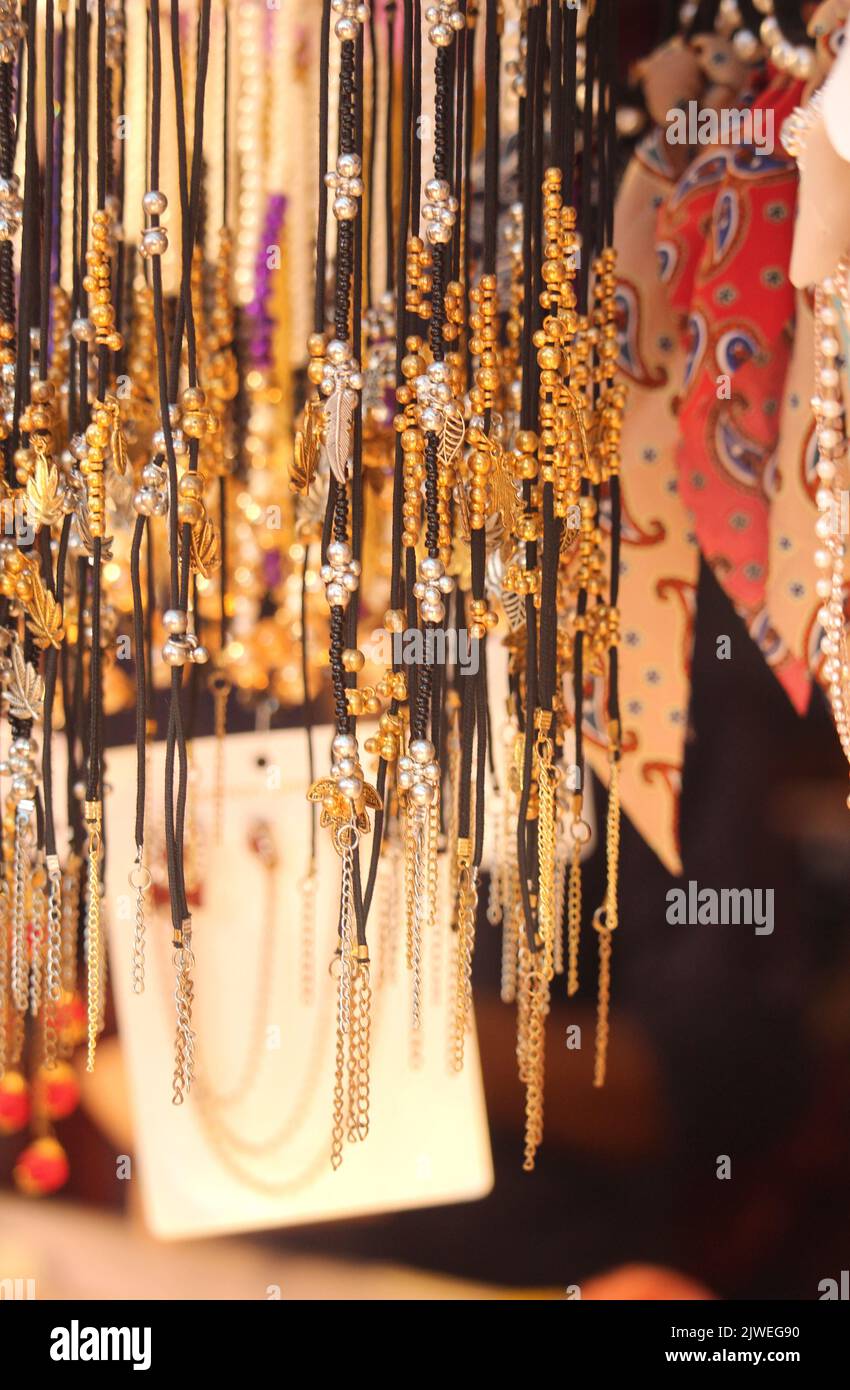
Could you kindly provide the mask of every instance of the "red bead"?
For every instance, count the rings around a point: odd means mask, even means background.
[[[67,1155],[59,1142],[50,1136],[34,1141],[21,1152],[13,1172],[15,1183],[25,1195],[47,1195],[60,1189],[67,1182],[70,1170]]]
[[[0,1134],[11,1135],[26,1127],[29,1120],[31,1109],[29,1089],[27,1081],[19,1071],[8,1071],[0,1082]]]
[[[80,1090],[76,1074],[72,1067],[63,1062],[59,1062],[51,1069],[41,1065],[36,1076],[34,1100],[37,1111],[52,1120],[64,1119],[75,1110],[79,1102]]]

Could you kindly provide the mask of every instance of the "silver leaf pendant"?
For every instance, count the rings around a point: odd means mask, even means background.
[[[358,393],[349,387],[337,386],[325,404],[325,428],[323,448],[331,473],[340,485],[345,485],[348,479],[353,443],[353,430],[354,412],[358,404]]]

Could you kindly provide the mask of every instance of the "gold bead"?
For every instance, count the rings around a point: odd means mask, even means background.
[[[202,520],[204,513],[203,504],[196,499],[188,498],[178,500],[178,518],[181,524],[197,525]]]
[[[363,652],[358,649],[345,649],[342,653],[342,662],[344,670],[349,673],[362,671],[365,662],[365,656]]]

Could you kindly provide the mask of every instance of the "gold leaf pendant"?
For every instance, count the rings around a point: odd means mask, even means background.
[[[19,553],[22,561],[22,572],[28,582],[29,594],[22,602],[25,609],[27,625],[37,645],[43,648],[50,646],[60,648],[64,635],[64,629],[61,609],[56,599],[46,587],[41,576],[38,558],[33,552],[25,555]]]
[[[205,515],[203,519],[192,531],[190,549],[190,561],[192,569],[204,578],[208,578],[219,568],[221,561],[220,546],[218,529],[215,523],[210,517]]]
[[[34,666],[25,660],[22,647],[19,641],[13,640],[10,653],[11,670],[8,688],[8,712],[13,718],[22,720],[29,719],[39,723],[43,716],[44,681]]]
[[[308,401],[304,408],[301,427],[296,435],[289,482],[291,491],[305,495],[309,492],[317,472],[324,435],[325,416],[322,402],[318,400]]]
[[[37,454],[34,470],[26,485],[26,497],[27,519],[31,528],[37,529],[43,526],[51,527],[59,522],[64,515],[63,500],[63,493],[58,470],[49,458],[44,445],[40,446],[38,442],[39,436],[34,436],[34,444]]]

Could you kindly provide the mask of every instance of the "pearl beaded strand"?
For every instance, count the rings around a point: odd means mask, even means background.
[[[836,274],[820,283],[815,289],[815,361],[816,391],[811,402],[815,418],[818,450],[817,473],[818,479],[815,565],[818,571],[816,590],[822,604],[818,617],[823,630],[820,645],[824,658],[824,675],[828,682],[828,695],[835,725],[844,754],[850,765],[850,676],[844,608],[844,588],[846,545],[842,520],[845,476],[841,465],[846,462],[847,446],[838,362],[841,346],[838,334],[839,312],[835,302],[838,292],[846,305],[850,300],[848,289],[848,261],[845,257],[839,264]]]

